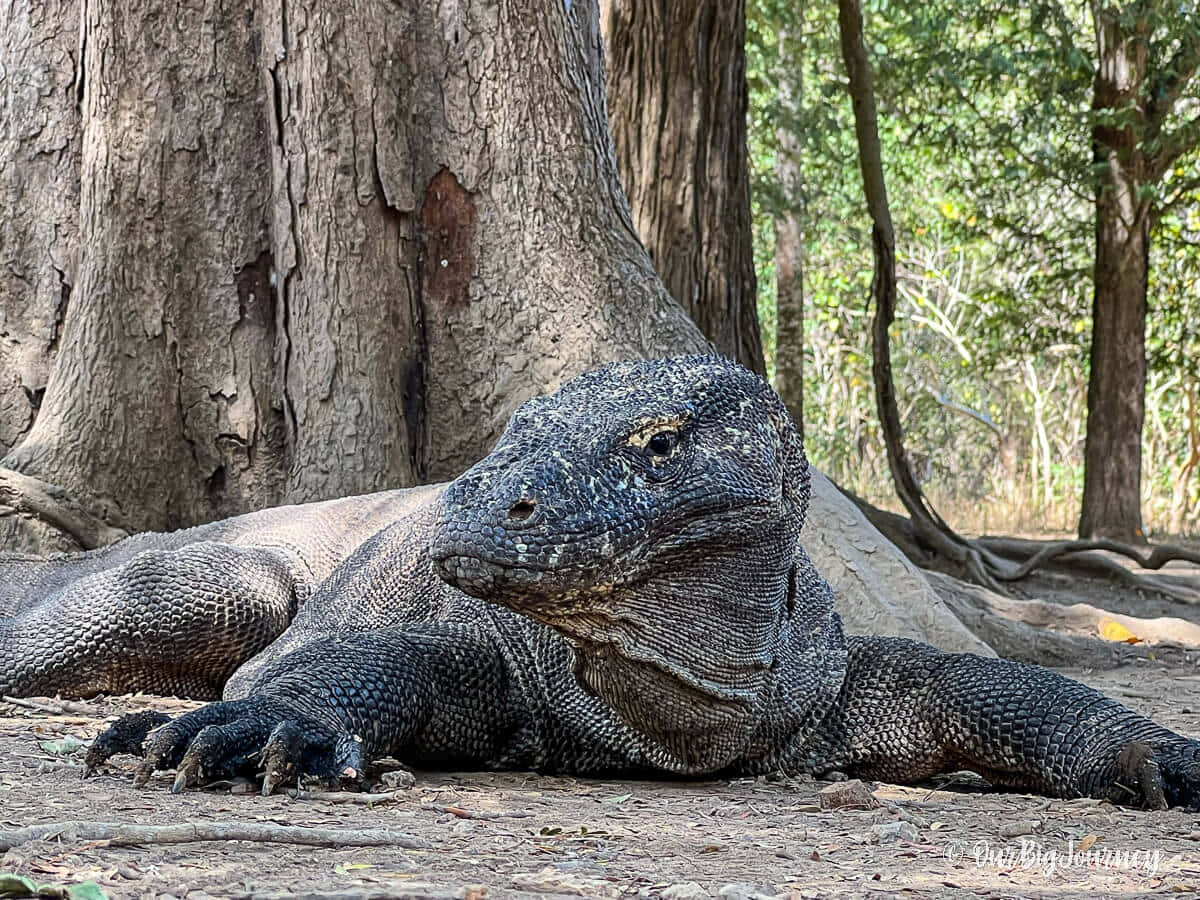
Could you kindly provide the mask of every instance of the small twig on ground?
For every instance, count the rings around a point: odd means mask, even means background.
[[[244,841],[264,843],[281,843],[323,847],[386,846],[408,849],[428,849],[429,843],[410,834],[389,829],[337,829],[284,826],[253,822],[195,823],[168,825],[136,825],[120,823],[69,821],[0,831],[0,850],[6,850],[29,841],[59,838],[76,841],[103,841],[112,846],[151,844],[155,845],[215,841]]]
[[[97,717],[97,712],[85,704],[66,701],[54,704],[38,702],[31,700],[4,695],[1,699],[4,703],[41,712],[57,715],[73,715],[78,716]]]
[[[343,791],[310,791],[295,789],[287,789],[284,793],[292,799],[306,801],[320,801],[338,804],[358,804],[370,807],[376,805],[400,800],[407,796],[407,792],[398,791],[375,793],[367,793]]]
[[[424,810],[446,813],[464,819],[490,820],[508,818],[525,818],[532,817],[532,813],[523,811],[501,812],[469,810],[460,807],[430,803],[421,803],[420,808]]]

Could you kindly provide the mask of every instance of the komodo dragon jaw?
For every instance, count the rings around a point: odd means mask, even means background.
[[[502,605],[554,628],[572,643],[579,682],[670,757],[670,767],[683,772],[713,771],[743,752],[766,711],[785,637],[790,572],[807,499],[807,465],[786,410],[760,378],[721,359],[687,358],[675,373],[658,363],[623,363],[603,368],[519,409],[493,453],[447,487],[430,551],[440,577],[463,592]]]

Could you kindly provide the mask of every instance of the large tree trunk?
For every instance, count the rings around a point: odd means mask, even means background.
[[[1094,110],[1112,115],[1102,117],[1092,131],[1097,168],[1093,326],[1088,393],[1084,489],[1079,530],[1081,538],[1104,537],[1131,542],[1145,542],[1141,514],[1141,445],[1145,406],[1146,357],[1144,344],[1149,262],[1150,203],[1140,192],[1146,181],[1146,160],[1139,142],[1145,131],[1140,98],[1147,71],[1147,35],[1123,29],[1118,11],[1095,2],[1093,9],[1099,59],[1094,85]]]
[[[34,426],[3,465],[56,484],[110,523],[127,529],[172,528],[284,499],[277,482],[283,438],[270,405],[272,307],[268,282],[270,253],[266,218],[270,181],[265,132],[261,126],[262,94],[254,53],[258,30],[253,15],[225,13],[217,1],[199,5],[167,1],[153,18],[128,0],[89,0],[83,24],[82,149],[79,271],[52,376]]]
[[[631,204],[634,223],[665,285],[719,351],[762,373],[764,365],[756,308],[756,287],[751,236],[746,134],[748,95],[745,74],[745,0],[607,0],[603,6],[603,29],[609,53],[607,84],[610,118],[619,171]]]
[[[579,372],[614,359],[703,351],[708,342],[664,289],[634,231],[619,183],[607,129],[597,9],[589,2],[471,0],[461,5],[281,0],[235,12],[162,0],[156,5],[88,0],[84,133],[82,226],[85,251],[52,383],[33,430],[6,461],[52,486],[9,474],[4,490],[30,493],[25,510],[53,509],[55,522],[74,521],[79,544],[111,539],[86,510],[129,528],[169,528],[274,503],[331,497],[453,476],[488,450],[516,405]],[[916,580],[890,604],[899,553],[865,524],[849,502],[819,478],[814,500],[815,560],[832,560],[846,611],[857,619],[948,646],[981,648]]]
[[[41,405],[76,276],[78,239],[80,120],[78,105],[83,76],[79,0],[40,3],[10,0],[0,33],[0,386],[0,455],[8,451],[31,427]],[[53,540],[52,531],[34,522],[18,528],[10,515],[0,517],[0,541],[9,546],[21,545],[24,532],[34,544]]]

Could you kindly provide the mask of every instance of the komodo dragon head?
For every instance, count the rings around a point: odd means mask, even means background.
[[[844,655],[839,623],[831,611],[828,590],[796,543],[809,501],[808,466],[796,428],[779,398],[762,379],[734,362],[710,355],[612,364],[580,376],[550,395],[530,400],[517,410],[492,453],[448,486],[431,552],[443,580],[467,593],[510,608],[559,631],[574,647],[577,678],[645,738],[643,749],[656,764],[686,773],[720,770],[762,740],[768,711],[784,693],[810,698],[811,703],[790,701],[790,720],[810,718],[837,687]]]

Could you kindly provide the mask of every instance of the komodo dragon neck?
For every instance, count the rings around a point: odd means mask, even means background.
[[[796,544],[792,525],[773,523],[734,546],[689,547],[685,555],[657,559],[648,578],[544,602],[532,596],[521,611],[565,634],[575,652],[575,675],[585,689],[606,702],[632,730],[639,753],[655,765],[687,775],[729,768],[773,772],[795,755],[837,697],[844,672],[846,653],[839,618],[832,612],[823,582],[810,578],[811,564]],[[663,610],[681,610],[684,614],[664,619]]]

